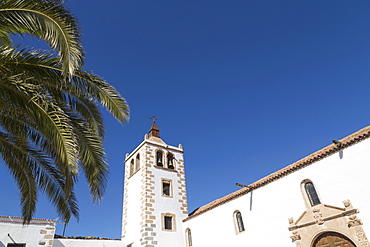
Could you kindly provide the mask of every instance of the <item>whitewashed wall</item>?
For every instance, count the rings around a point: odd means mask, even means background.
[[[23,224],[23,219],[19,217],[0,217],[0,247],[6,247],[8,243],[26,243],[28,247],[38,247],[42,246],[47,247],[51,247],[53,243],[53,239],[55,230],[55,222],[46,220],[32,220],[30,224],[25,226]]]
[[[252,207],[250,211],[250,193],[229,202],[196,217],[184,223],[184,229],[191,228],[194,247],[201,246],[231,246],[235,247],[242,246],[295,246],[290,237],[288,218],[293,217],[295,221],[307,209],[299,186],[304,179],[310,179],[315,185],[322,203],[344,208],[342,201],[347,199],[351,200],[353,207],[360,210],[358,216],[363,222],[363,229],[370,237],[370,196],[368,192],[370,188],[370,140],[368,139],[353,146],[344,149],[341,155],[337,153],[323,159],[289,175],[253,191],[253,200]],[[232,213],[238,209],[242,214],[246,232],[236,234]]]
[[[55,239],[54,242],[53,247],[126,247],[126,245],[123,241],[117,240],[100,240],[80,239]],[[29,245],[25,246],[28,247],[28,246]]]
[[[126,227],[121,231],[124,232],[122,236],[128,244],[133,243],[138,244],[141,234],[140,230],[142,225],[140,225],[142,209],[141,208],[142,205],[141,200],[142,188],[141,184],[142,176],[142,166],[131,178],[129,174],[131,158],[125,165],[125,193],[124,197],[125,215],[123,215],[123,220],[126,221]],[[141,159],[142,163],[143,157],[142,152],[138,152],[134,154],[140,153],[142,158]],[[133,159],[135,158],[133,155]]]
[[[156,228],[157,239],[159,247],[174,247],[179,246],[179,243],[182,243],[184,238],[182,224],[182,220],[188,216],[183,213],[181,200],[183,195],[181,194],[179,189],[182,185],[185,186],[185,181],[180,180],[178,176],[181,169],[183,170],[183,164],[180,168],[180,162],[177,161],[183,160],[183,153],[174,151],[175,147],[172,147],[171,153],[175,155],[176,165],[175,171],[171,171],[153,167],[150,167],[150,171],[153,172],[155,184],[154,189],[155,196],[154,201],[155,201],[153,209],[154,209],[155,220],[154,223],[157,227]],[[173,231],[163,231],[162,228],[164,227],[162,221],[162,213],[170,213],[175,215],[175,223]],[[166,197],[162,196],[162,179],[168,179],[172,181],[172,197]],[[153,145],[149,145],[152,150],[156,150],[157,147]],[[155,160],[153,157],[153,164]]]

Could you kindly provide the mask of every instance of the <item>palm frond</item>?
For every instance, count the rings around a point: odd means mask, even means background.
[[[3,31],[3,30],[0,29],[0,46],[8,47],[12,46],[12,40],[10,38],[8,33]]]
[[[75,75],[69,81],[64,84],[59,82],[60,80],[60,65],[55,58],[51,57],[50,54],[43,53],[34,50],[28,51],[23,50],[19,52],[15,52],[8,48],[4,48],[2,51],[0,48],[0,57],[5,66],[17,66],[19,73],[28,71],[30,76],[38,77],[42,82],[50,84],[53,83],[58,87],[64,87],[63,91],[68,93],[69,89],[74,92],[74,96],[78,97],[77,93],[82,95],[89,100],[93,100],[105,107],[115,118],[123,124],[127,122],[129,118],[129,107],[126,101],[115,88],[99,77],[91,73],[81,70],[76,71]]]
[[[83,59],[83,53],[80,38],[80,32],[75,19],[71,13],[62,5],[56,1],[40,0],[26,1],[28,0],[2,0],[0,3],[0,25],[2,32],[6,32],[12,34],[29,34],[45,40],[49,44],[51,48],[58,51],[60,59],[62,63],[62,70],[64,75],[73,75],[74,71],[82,65]]]
[[[5,133],[0,132],[0,155],[4,161],[17,183],[20,193],[21,199],[22,215],[25,222],[29,222],[34,214],[36,209],[37,193],[37,188],[34,176],[28,162],[29,162],[28,156],[23,154],[27,153],[27,150],[21,150],[25,148],[20,140],[13,138]]]
[[[106,154],[103,147],[103,143],[101,138],[93,132],[91,130],[87,124],[81,121],[77,118],[73,122],[75,129],[76,135],[79,141],[80,161],[82,167],[84,171],[85,176],[94,202],[99,202],[102,198],[106,188],[106,184],[108,175],[108,164],[106,161]]]
[[[56,207],[59,214],[62,218],[68,222],[72,215],[78,219],[78,209],[75,196],[73,190],[68,197],[64,192],[65,182],[59,171],[51,165],[50,160],[43,152],[37,151],[29,146],[26,140],[22,140],[5,134],[5,133],[0,132],[0,154],[6,162],[10,171],[16,179],[21,192],[22,215],[25,223],[29,222],[31,220],[36,208],[37,189],[44,191],[51,201]]]
[[[19,113],[28,118],[28,121],[32,121],[35,125],[36,130],[44,136],[42,148],[52,156],[56,157],[55,162],[60,168],[66,178],[66,193],[68,194],[73,186],[74,182],[72,181],[78,172],[77,159],[78,161],[78,155],[76,147],[76,142],[74,133],[70,124],[68,116],[56,105],[55,105],[53,100],[48,98],[32,84],[22,81],[18,82],[16,78],[11,78],[14,80],[4,83],[3,79],[0,82],[0,88],[4,89],[0,91],[0,97],[2,100],[7,99],[12,102],[12,105]]]
[[[73,81],[76,86],[80,88],[84,88],[88,93],[90,97],[98,102],[103,106],[120,122],[124,124],[128,121],[129,117],[129,109],[128,105],[126,101],[114,87],[109,84],[101,78],[91,73],[84,71],[80,70],[75,73],[73,77]]]

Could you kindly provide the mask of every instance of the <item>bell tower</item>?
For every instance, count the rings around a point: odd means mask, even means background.
[[[160,137],[158,128],[154,119],[148,134],[146,134],[142,143],[131,153],[126,155],[125,164],[124,187],[124,195],[122,225],[122,239],[131,247],[165,247],[184,246],[184,241],[185,230],[182,226],[182,221],[188,215],[184,162],[182,145],[180,143],[178,147],[167,145]]]

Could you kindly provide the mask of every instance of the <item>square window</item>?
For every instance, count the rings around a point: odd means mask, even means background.
[[[164,228],[167,230],[172,230],[172,216],[164,216]]]
[[[171,192],[170,184],[171,186],[170,182],[164,181],[163,182],[163,195],[166,196],[171,196],[170,190]]]
[[[163,213],[161,214],[162,224],[162,230],[165,231],[176,231],[176,216],[174,214],[168,213]]]
[[[166,179],[162,179],[162,196],[167,197],[172,197],[172,180]]]

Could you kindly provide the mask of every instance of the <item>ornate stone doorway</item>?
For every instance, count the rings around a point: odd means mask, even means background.
[[[362,227],[362,221],[356,216],[359,212],[358,209],[353,208],[351,202],[348,200],[343,201],[345,208],[341,208],[323,204],[319,204],[309,208],[295,221],[291,217],[289,220],[290,225],[288,229],[292,232],[291,239],[296,243],[296,247],[357,247],[370,247],[370,244]]]
[[[335,232],[327,232],[322,234],[317,238],[312,246],[313,247],[356,247],[354,243],[349,239],[343,235]]]

